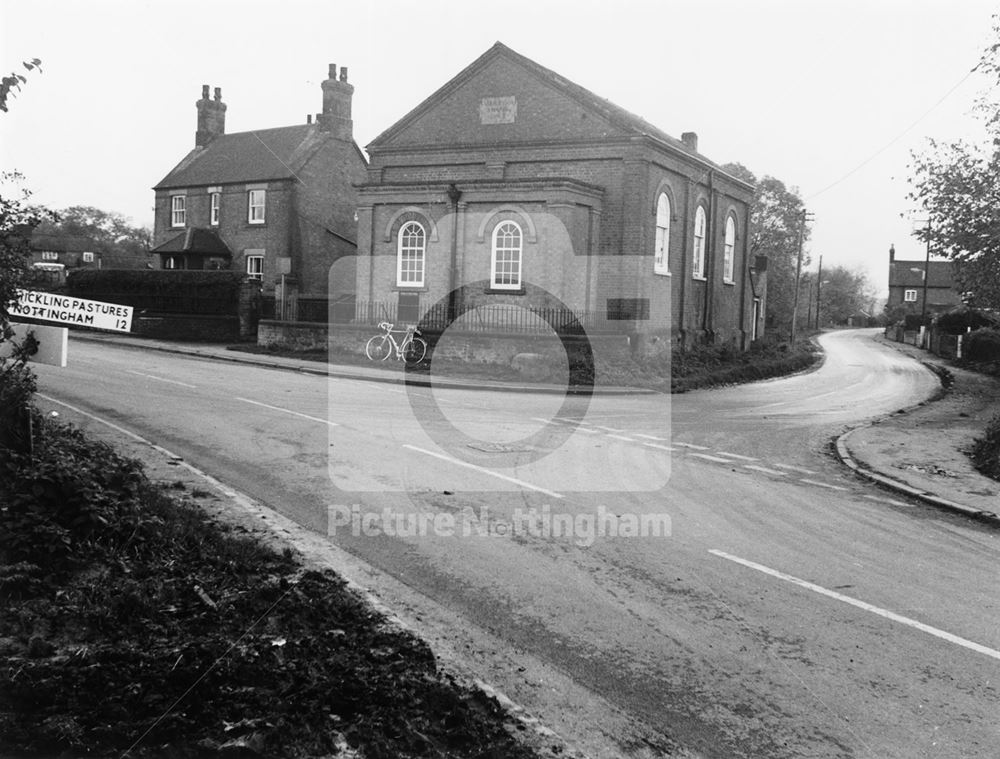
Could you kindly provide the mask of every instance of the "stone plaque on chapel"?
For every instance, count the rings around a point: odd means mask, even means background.
[[[502,124],[515,122],[517,113],[517,105],[516,96],[485,97],[481,99],[479,109],[481,124]]]

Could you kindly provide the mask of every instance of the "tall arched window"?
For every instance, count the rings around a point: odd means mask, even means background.
[[[504,221],[496,226],[492,235],[491,279],[492,287],[496,289],[520,289],[522,281],[522,231],[519,225],[511,221]]]
[[[654,272],[660,274],[669,274],[669,240],[671,211],[669,198],[666,193],[661,193],[657,200],[655,240],[654,245]]]
[[[736,227],[733,216],[729,216],[726,221],[724,246],[723,277],[725,283],[734,283]]]
[[[698,206],[696,213],[694,227],[694,237],[693,256],[692,277],[701,279],[705,278],[705,247],[706,225],[706,216],[703,206]]]
[[[419,222],[411,221],[404,224],[400,229],[398,234],[397,255],[397,286],[406,287],[424,287],[426,233],[423,227]]]

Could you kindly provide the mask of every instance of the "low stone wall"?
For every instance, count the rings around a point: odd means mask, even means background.
[[[447,330],[442,334],[424,334],[426,341],[434,347],[433,358],[473,363],[510,365],[515,357],[521,354],[536,354],[561,360],[569,352],[570,363],[583,352],[586,343],[583,337],[568,337],[564,343],[556,335],[511,335],[492,333],[475,333]],[[370,326],[334,325],[332,333],[326,324],[261,320],[258,326],[258,345],[293,350],[328,350],[363,355],[366,341],[380,330]],[[623,360],[631,354],[630,339],[625,335],[593,335],[588,339],[595,356],[608,361]]]

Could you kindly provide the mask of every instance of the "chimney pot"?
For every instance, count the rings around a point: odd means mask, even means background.
[[[342,67],[340,74],[340,81],[346,83],[348,80],[348,71],[347,67]]]
[[[221,87],[215,87],[214,90],[214,98],[216,102],[220,102],[221,100]]]
[[[698,138],[696,132],[684,132],[681,136],[682,143],[690,150],[697,153],[698,147]]]
[[[334,81],[337,77],[337,65],[333,63],[329,64],[329,69],[328,78]]]
[[[202,86],[202,98],[204,99],[208,99],[209,97],[209,91],[210,87],[207,83]]]
[[[312,116],[311,114],[307,114],[307,124],[312,124]]]

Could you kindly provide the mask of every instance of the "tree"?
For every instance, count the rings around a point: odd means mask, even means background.
[[[781,180],[768,176],[758,180],[750,170],[738,163],[723,165],[725,171],[756,186],[751,209],[749,254],[768,256],[766,321],[769,326],[784,329],[790,325],[794,298],[796,264],[800,246],[800,233],[804,234],[803,243],[809,239],[809,228],[803,228],[804,203],[795,188],[788,189]],[[803,254],[803,267],[809,263],[808,255]]]
[[[986,308],[1000,308],[1000,105],[994,92],[989,91],[980,98],[978,107],[992,144],[972,144],[963,140],[947,142],[931,140],[923,153],[914,153],[910,179],[911,189],[909,197],[918,203],[931,222],[915,231],[914,236],[930,246],[933,253],[946,256],[953,262],[955,278],[968,305]],[[1000,41],[986,49],[976,68],[989,76],[993,90],[1000,81]],[[1000,40],[1000,26],[994,16],[994,35]]]
[[[133,226],[128,218],[120,214],[88,206],[75,206],[55,212],[57,218],[42,224],[38,227],[37,233],[60,236],[85,237],[92,241],[95,252],[101,253],[104,268],[140,268],[145,266],[152,239],[152,232],[149,228]]]
[[[846,324],[849,318],[860,313],[872,317],[876,316],[872,311],[876,295],[874,288],[869,281],[867,276],[862,270],[852,270],[842,266],[836,266],[829,269],[824,269],[822,274],[823,278],[819,291],[819,325]]]
[[[13,96],[15,90],[20,90],[21,86],[27,82],[26,76],[15,71],[9,75],[0,78],[0,111],[8,112],[8,99]],[[41,59],[34,58],[29,61],[22,62],[22,66],[28,71],[36,70],[41,74]]]
[[[31,256],[30,239],[33,229],[44,220],[51,217],[51,213],[45,209],[29,204],[31,192],[21,186],[23,178],[19,172],[3,172],[0,176],[0,328],[9,320],[9,306],[17,299],[17,290],[22,287],[27,276]],[[0,342],[4,336],[0,334]]]

